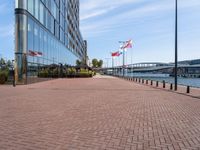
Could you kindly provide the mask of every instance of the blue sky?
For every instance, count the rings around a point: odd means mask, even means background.
[[[83,37],[88,40],[88,51],[90,59],[95,58],[101,59],[110,58],[110,51],[118,51],[120,44],[117,42],[123,40],[133,39],[134,43],[134,47],[130,50],[127,51],[127,63],[146,62],[152,61],[155,62],[170,62],[174,61],[174,0],[80,0],[80,14],[81,22],[80,24]],[[194,59],[200,58],[200,0],[179,0],[179,60]],[[14,48],[14,0],[0,0],[0,55],[6,58],[12,59]],[[120,65],[121,57],[116,59],[115,63]]]
[[[0,3],[0,57],[3,57],[7,59],[13,59],[14,55],[14,0],[1,0]]]

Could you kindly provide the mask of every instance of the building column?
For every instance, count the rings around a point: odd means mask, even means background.
[[[16,14],[15,17],[15,51],[15,75],[16,83],[19,84],[26,84],[27,74],[27,60],[26,56],[27,46],[27,16],[22,14]]]

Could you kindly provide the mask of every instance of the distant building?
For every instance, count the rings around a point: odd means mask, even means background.
[[[19,83],[25,84],[32,80],[36,80],[38,73],[40,69],[48,66],[55,65],[64,64],[72,66],[76,65],[76,60],[86,60],[87,52],[87,48],[86,43],[83,39],[79,29],[79,0],[16,0],[15,17],[15,56],[16,62],[15,73],[18,84]]]
[[[195,65],[200,64],[200,59],[196,59],[194,60],[190,60],[180,61],[179,64],[191,65]]]

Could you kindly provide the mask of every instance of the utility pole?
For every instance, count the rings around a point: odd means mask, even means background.
[[[177,75],[178,69],[178,2],[179,1],[175,0],[175,67],[174,71],[175,79],[175,89],[173,90],[177,91],[178,87],[177,84],[178,86],[178,78],[177,80],[178,76],[177,78],[178,73]]]

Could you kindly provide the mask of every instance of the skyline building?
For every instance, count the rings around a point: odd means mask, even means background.
[[[18,84],[23,84],[36,82],[40,79],[37,78],[40,70],[53,65],[66,65],[73,66],[76,64],[76,60],[80,60],[85,62],[87,58],[87,47],[86,42],[83,38],[80,32],[79,25],[79,0],[15,0],[16,5],[15,8],[15,58],[16,62],[15,69],[15,77]]]

